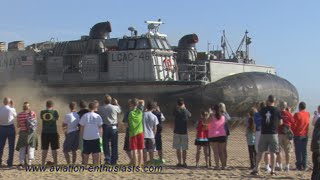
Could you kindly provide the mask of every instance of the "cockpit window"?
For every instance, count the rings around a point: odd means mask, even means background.
[[[122,51],[123,50],[127,50],[127,42],[129,41],[122,39],[120,41],[119,39],[118,47],[119,45],[119,50]]]
[[[135,49],[136,41],[134,40],[129,40],[128,43],[128,50],[130,50]]]
[[[163,46],[166,48],[164,49],[170,50],[171,48],[167,41],[164,39],[162,40]]]
[[[140,39],[137,40],[136,49],[150,49],[149,42],[148,44],[148,39],[144,38]]]
[[[161,39],[155,39],[159,48],[161,49],[165,49],[164,48],[160,40]]]
[[[150,40],[152,49],[158,49],[158,47],[157,43],[154,38],[151,38]]]

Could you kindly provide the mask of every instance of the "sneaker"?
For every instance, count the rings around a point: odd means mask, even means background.
[[[256,176],[259,175],[259,172],[256,170],[253,171],[249,174],[254,175]]]
[[[290,170],[289,165],[287,165],[284,169],[285,172],[289,172]]]
[[[275,167],[275,171],[282,171],[282,167],[281,166],[279,167]]]
[[[267,172],[271,172],[271,169],[269,165],[267,167],[266,165],[266,170]]]
[[[182,167],[187,168],[188,167],[186,163],[185,162],[182,166]]]
[[[278,176],[276,175],[278,174],[273,171],[272,170],[270,174],[272,175],[270,176]]]
[[[175,166],[178,167],[183,167],[183,165],[179,163]]]

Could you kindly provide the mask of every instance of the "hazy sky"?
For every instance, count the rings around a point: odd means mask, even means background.
[[[320,102],[320,84],[317,72],[320,67],[320,58],[317,54],[320,47],[320,1],[312,0],[305,1],[297,0],[269,0],[265,1],[253,0],[230,0],[226,1],[210,0],[193,1],[189,0],[162,0],[158,1],[142,0],[133,1],[125,0],[110,1],[104,0],[37,0],[20,1],[16,0],[0,0],[1,7],[0,30],[0,41],[10,42],[16,40],[24,40],[26,44],[48,40],[52,37],[62,40],[69,40],[78,39],[82,35],[87,35],[90,29],[96,22],[111,21],[113,30],[111,37],[121,37],[129,34],[127,27],[134,26],[141,34],[146,32],[145,20],[156,20],[160,17],[165,23],[161,28],[161,32],[167,34],[171,44],[176,45],[178,40],[185,34],[194,33],[198,34],[199,38],[198,50],[206,51],[207,41],[219,45],[222,30],[225,29],[230,42],[235,50],[238,45],[245,30],[248,30],[253,41],[251,48],[251,57],[255,59],[258,64],[275,66],[279,76],[283,77],[295,85],[299,92],[301,100],[306,101],[309,105],[308,109],[313,112],[315,108]]]

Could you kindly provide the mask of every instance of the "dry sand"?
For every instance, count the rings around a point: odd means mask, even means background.
[[[228,166],[231,167],[227,170],[220,170],[206,169],[202,167],[199,168],[195,168],[195,148],[194,144],[195,131],[190,128],[189,135],[189,148],[187,162],[190,168],[177,168],[173,166],[176,164],[175,152],[172,148],[172,130],[170,127],[166,126],[163,133],[163,137],[164,155],[166,160],[166,164],[163,168],[163,171],[158,173],[138,173],[126,172],[128,173],[90,172],[87,171],[79,173],[72,172],[74,173],[57,172],[53,173],[49,172],[44,173],[42,172],[26,172],[24,169],[20,170],[16,167],[10,169],[6,168],[0,168],[0,178],[9,179],[23,178],[24,179],[94,179],[162,179],[221,179],[310,179],[311,174],[311,170],[304,172],[295,171],[285,172],[279,172],[279,175],[275,177],[271,177],[268,173],[262,171],[261,176],[251,176],[247,166],[249,162],[246,142],[244,137],[243,128],[238,127],[231,132],[231,136],[229,141],[228,150],[229,155]],[[128,160],[123,150],[122,151],[124,134],[120,132],[119,139],[119,164],[126,164]],[[65,164],[64,156],[60,148],[58,158],[59,164]],[[37,149],[35,164],[40,164],[41,151]],[[18,151],[15,154],[15,164],[18,164]],[[7,158],[7,151],[5,151],[3,159],[4,163]],[[204,165],[203,155],[200,161],[202,166]],[[52,161],[50,150],[48,160]],[[62,135],[60,142],[62,143],[64,138]],[[293,168],[295,163],[291,163]],[[309,157],[312,155],[309,151]],[[80,158],[78,158],[78,162],[80,163]]]

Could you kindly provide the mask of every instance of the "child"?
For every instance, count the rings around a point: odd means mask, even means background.
[[[255,131],[254,120],[254,116],[257,111],[257,109],[256,108],[252,108],[249,113],[249,117],[247,122],[246,133],[246,137],[248,146],[250,162],[250,168],[251,170],[255,168],[256,157],[255,142]]]
[[[70,165],[70,159],[69,152],[72,151],[72,164],[75,164],[77,156],[77,154],[76,152],[79,146],[79,137],[78,124],[80,120],[78,119],[80,118],[77,112],[76,111],[76,102],[71,102],[69,105],[70,110],[71,112],[66,115],[64,119],[63,126],[67,131],[66,133],[66,137],[63,146],[63,151],[68,165],[69,163]]]
[[[145,151],[144,152],[144,160],[146,163],[147,159],[147,153],[149,153],[150,161],[148,162],[153,163],[154,163],[154,158],[153,154],[155,150],[155,135],[157,127],[158,123],[159,124],[157,116],[156,116],[152,113],[153,107],[152,108],[152,103],[149,102],[147,105],[147,110],[143,115],[144,136]]]
[[[191,113],[186,109],[184,101],[181,97],[177,101],[177,106],[173,114],[175,118],[174,123],[174,129],[173,148],[177,150],[176,151],[178,162],[177,167],[187,167],[186,161],[188,146],[187,121],[188,123],[190,116],[191,118]],[[182,165],[181,161],[181,157],[182,157],[183,163]]]
[[[139,165],[143,165],[143,156],[144,142],[143,121],[143,111],[144,101],[142,100],[139,101],[138,99],[132,99],[129,104],[130,104],[130,109],[132,109],[129,114],[128,121],[129,119],[129,130],[130,144],[130,148],[133,153],[132,161],[135,166]]]
[[[123,122],[125,125],[126,129],[124,141],[124,145],[123,149],[126,153],[129,159],[129,164],[133,164],[131,152],[130,147],[129,140],[130,142],[129,135],[129,129],[128,120],[129,114],[131,110],[131,108],[129,111],[125,113],[123,120]],[[130,106],[130,104],[131,98],[128,102],[129,108]]]
[[[203,147],[205,158],[206,165],[207,169],[209,167],[208,162],[208,147],[209,143],[208,138],[208,125],[210,117],[210,115],[208,111],[202,111],[201,114],[201,118],[197,124],[197,136],[195,142],[196,147],[197,145],[196,162],[196,167],[199,167],[199,163],[201,147]]]
[[[102,128],[103,121],[101,117],[101,116],[94,112],[95,111],[97,110],[96,104],[93,102],[89,104],[89,110],[91,111],[83,115],[81,119],[79,124],[81,125],[80,130],[80,134],[83,139],[83,165],[87,166],[88,164],[88,159],[90,154],[92,154],[93,162],[94,166],[100,164],[100,155],[101,149],[100,140],[101,142]]]
[[[20,152],[19,161],[21,167],[26,159],[26,152],[28,152],[28,164],[30,167],[33,159],[34,159],[34,155],[35,149],[37,146],[37,136],[36,129],[37,125],[36,114],[35,112],[30,110],[30,104],[26,101],[23,105],[23,112],[19,113],[17,117],[18,128],[20,129],[18,142],[17,143],[16,150]]]

